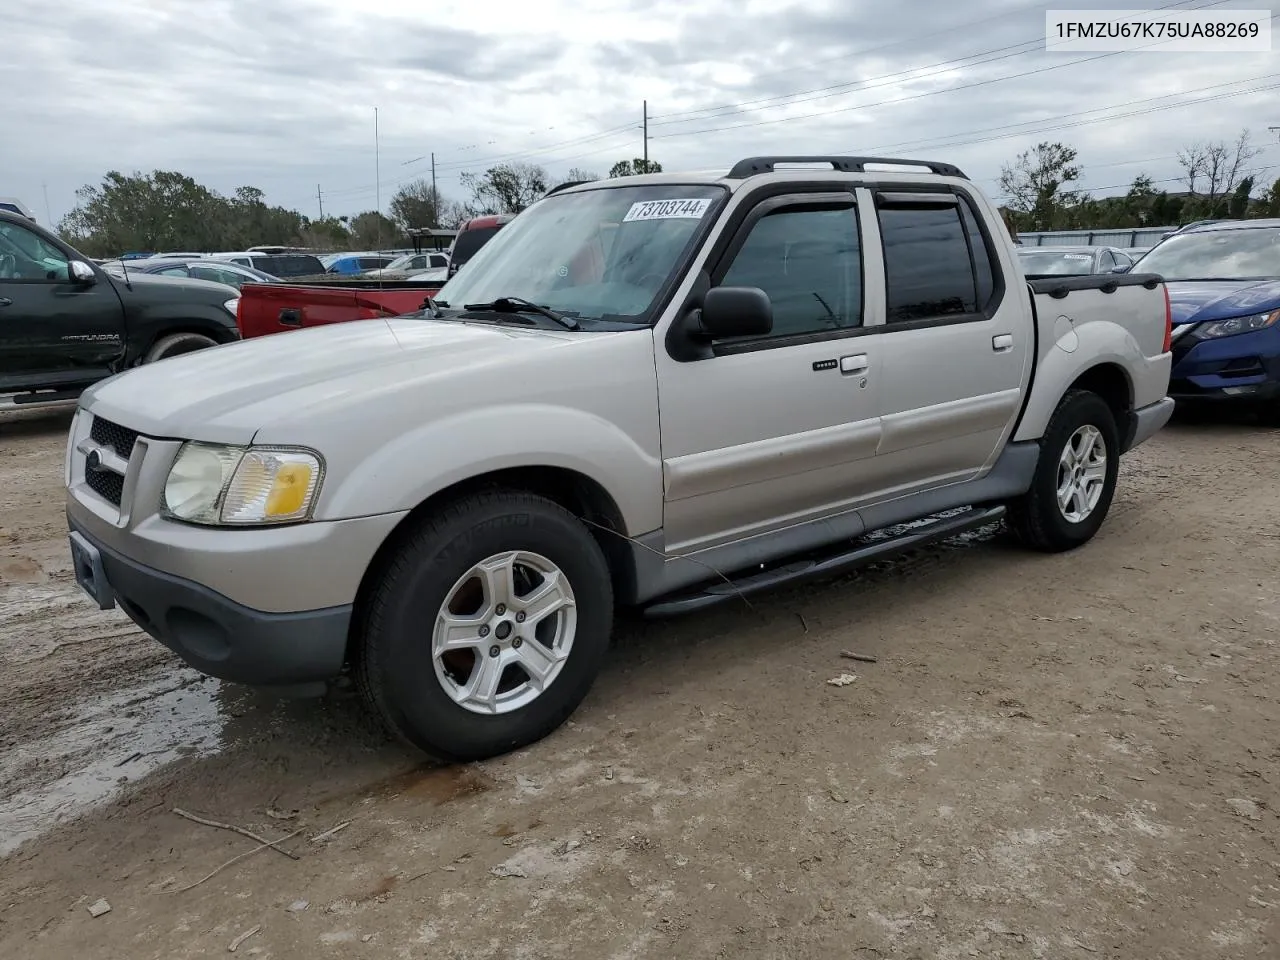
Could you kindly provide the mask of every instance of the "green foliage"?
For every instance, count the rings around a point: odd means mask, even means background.
[[[100,185],[86,185],[77,192],[78,204],[61,223],[62,234],[88,256],[112,255],[131,250],[239,250],[251,245],[296,243],[307,222],[299,212],[266,205],[261,190],[241,186],[232,197],[225,197],[178,172],[157,170],[149,174],[108,172]]]
[[[609,179],[651,173],[662,173],[662,166],[659,162],[640,158],[630,160],[623,160],[615,163],[609,172]]]

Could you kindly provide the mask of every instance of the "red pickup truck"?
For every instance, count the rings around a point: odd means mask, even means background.
[[[286,284],[246,284],[242,288],[236,321],[243,339],[323,324],[401,315],[423,309],[426,301],[445,281],[340,280],[331,283],[319,282],[304,285]],[[450,249],[449,278],[515,216],[508,214],[473,217],[460,228]]]
[[[247,283],[241,288],[236,322],[243,339],[330,323],[403,315],[423,309],[427,299],[443,286],[444,280],[419,281],[411,280],[393,281],[345,279],[331,283],[292,284],[274,283]]]

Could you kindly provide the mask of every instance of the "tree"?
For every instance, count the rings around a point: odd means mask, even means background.
[[[402,237],[402,233],[395,222],[380,212],[371,210],[359,214],[351,218],[350,223],[351,242],[356,249],[377,249],[398,244]]]
[[[415,228],[452,228],[457,226],[461,220],[465,219],[466,213],[461,204],[444,196],[438,190],[434,190],[427,178],[420,178],[403,185],[391,199],[389,206],[390,217],[397,223],[401,234]]]
[[[1061,143],[1040,142],[1036,147],[1021,154],[1013,165],[1004,165],[999,180],[999,186],[1011,209],[1022,214],[1034,230],[1053,229],[1068,220],[1067,212],[1083,200],[1079,192],[1065,189],[1066,184],[1078,182],[1082,169],[1076,162],[1077,150]]]
[[[588,171],[582,168],[572,167],[560,183],[577,182],[586,182],[597,181],[603,178],[597,173]]]
[[[623,160],[614,164],[609,171],[609,178],[616,178],[649,173],[662,173],[662,165],[656,161],[638,158],[633,160]]]
[[[1261,208],[1258,215],[1268,217],[1280,217],[1280,177],[1272,185],[1268,192],[1260,200]]]
[[[1228,216],[1234,219],[1242,219],[1248,216],[1251,195],[1254,184],[1254,177],[1250,175],[1243,178],[1232,193],[1228,202]]]
[[[1199,211],[1207,217],[1218,217],[1226,212],[1228,204],[1227,197],[1236,191],[1245,178],[1256,172],[1251,167],[1253,161],[1262,151],[1252,145],[1250,132],[1246,127],[1235,141],[1229,144],[1223,141],[1194,143],[1178,152],[1178,158],[1183,170],[1182,178],[1191,194],[1197,195]]]
[[[254,244],[295,244],[308,222],[299,212],[267,205],[260,189],[240,186],[231,197],[225,197],[178,172],[157,170],[147,174],[109,171],[99,185],[86,185],[77,191],[78,204],[61,222],[60,231],[76,247],[91,256],[120,254],[129,251],[198,250],[207,251],[241,249]]]
[[[471,192],[471,199],[466,206],[468,214],[472,216],[487,214],[518,213],[545,195],[549,188],[549,179],[544,169],[538,166],[524,163],[503,163],[490,168],[482,175],[463,173],[460,178],[465,188]]]

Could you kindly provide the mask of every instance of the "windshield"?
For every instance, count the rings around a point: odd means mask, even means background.
[[[712,213],[713,203],[726,193],[721,186],[655,184],[642,186],[606,187],[548,197],[525,210],[477,253],[465,270],[459,273],[441,289],[435,301],[455,308],[474,303],[487,303],[503,297],[518,297],[578,317],[642,322],[658,294],[683,259],[700,224]]]
[[[1018,252],[1023,268],[1024,274],[1049,276],[1058,275],[1083,275],[1092,273],[1093,255],[1088,253],[1032,250]]]
[[[474,228],[459,233],[454,244],[452,258],[454,264],[460,266],[465,263],[489,241],[505,224],[500,223],[490,226]]]
[[[1239,280],[1280,278],[1280,227],[1257,227],[1174,235],[1150,250],[1141,260],[1142,272],[1159,274],[1169,281],[1186,280]]]

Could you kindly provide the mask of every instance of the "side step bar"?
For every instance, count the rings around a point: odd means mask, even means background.
[[[0,393],[0,409],[12,409],[27,406],[37,406],[68,403],[77,400],[82,392],[83,388],[74,389],[44,390],[36,392],[12,394],[8,395]]]
[[[783,586],[842,573],[897,555],[926,543],[955,536],[1001,520],[1007,511],[1004,505],[973,508],[912,527],[900,534],[867,542],[866,538],[855,542],[855,546],[825,555],[796,560],[765,570],[744,574],[730,582],[711,583],[697,590],[678,594],[657,600],[644,608],[644,616],[652,618],[668,617],[686,614]]]

